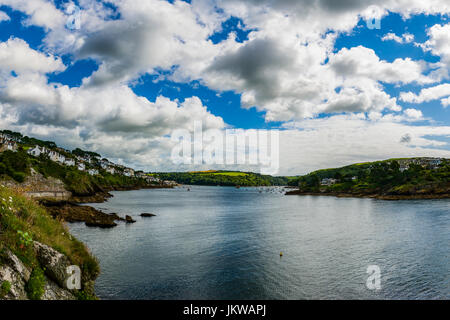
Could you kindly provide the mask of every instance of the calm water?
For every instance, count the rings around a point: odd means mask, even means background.
[[[192,187],[190,193],[184,189],[117,192],[107,203],[92,205],[105,211],[133,215],[138,222],[132,225],[121,224],[112,230],[88,228],[81,224],[70,224],[71,232],[87,244],[100,261],[102,272],[96,284],[97,294],[103,299],[366,299],[450,299],[450,200],[443,200],[390,202],[370,199],[349,199],[329,197],[291,196],[266,192],[261,193],[255,188]],[[371,291],[366,288],[368,265],[378,265],[381,269],[381,291]],[[158,217],[143,219],[138,216],[143,212],[156,213]]]

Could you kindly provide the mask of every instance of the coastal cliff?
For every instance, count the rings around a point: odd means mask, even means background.
[[[99,264],[84,245],[69,233],[64,223],[54,218],[41,206],[33,200],[4,186],[0,186],[0,299],[66,300],[81,299],[96,299],[94,291],[94,282],[100,271]],[[81,271],[80,278],[81,289],[69,289],[68,281],[71,275],[69,266],[76,266]]]

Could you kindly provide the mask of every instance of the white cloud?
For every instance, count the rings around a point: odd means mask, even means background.
[[[0,11],[0,23],[4,21],[10,21],[10,17],[3,11]]]
[[[450,97],[444,99],[443,100],[442,98],[441,103],[444,107],[445,108],[449,106],[450,104]]]
[[[28,25],[36,25],[41,26],[47,29],[53,29],[58,27],[64,23],[65,19],[63,13],[57,9],[51,1],[41,0],[0,0],[0,5],[5,5],[10,7],[16,10],[21,11],[27,14],[29,18],[24,22]]]
[[[414,103],[418,103],[427,102],[440,99],[444,97],[450,96],[450,86],[449,82],[444,84],[438,85],[433,87],[422,89],[418,95],[411,92],[402,92],[400,95],[400,99],[405,102]]]
[[[444,62],[450,65],[450,24],[443,25],[437,24],[428,29],[428,35],[430,39],[421,46],[426,50],[430,50],[434,55],[440,56]]]
[[[23,39],[12,38],[7,41],[0,43],[0,72],[9,72],[13,71],[19,74],[32,72],[35,73],[46,73],[65,70],[65,67],[60,58],[45,54],[31,49],[28,44]]]
[[[450,151],[447,143],[436,139],[433,137],[450,137],[450,126],[421,126],[404,124],[383,119],[379,120],[370,120],[361,115],[355,114],[353,115],[342,115],[319,119],[311,119],[285,125],[288,130],[281,133],[281,162],[282,174],[300,174],[323,168],[337,167],[367,161],[383,160],[390,158],[427,156],[444,157],[450,158]],[[407,144],[401,142],[407,133],[411,141]]]
[[[404,34],[400,37],[393,33],[389,33],[382,37],[382,41],[387,41],[392,40],[398,43],[402,44],[406,43],[410,43],[414,41],[414,35],[409,33],[406,33]]]
[[[409,118],[415,120],[419,120],[423,118],[423,113],[419,110],[411,108],[404,110],[404,114]]]

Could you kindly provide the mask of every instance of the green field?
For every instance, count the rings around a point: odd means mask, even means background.
[[[216,172],[211,174],[215,175],[219,175],[235,177],[238,176],[248,176],[248,173],[238,172]]]

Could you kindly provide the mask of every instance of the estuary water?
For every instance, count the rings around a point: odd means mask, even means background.
[[[189,191],[185,188],[116,192],[108,202],[90,205],[106,212],[131,215],[137,222],[133,224],[120,223],[116,228],[105,230],[87,227],[81,223],[69,225],[72,234],[85,243],[99,260],[102,271],[96,283],[96,294],[103,299],[450,299],[450,200],[429,200],[387,201],[367,199],[308,196],[287,196],[269,189],[191,186]],[[378,266],[380,271],[380,290],[367,288],[368,266]],[[142,219],[139,215],[144,212],[155,213],[156,217]]]

